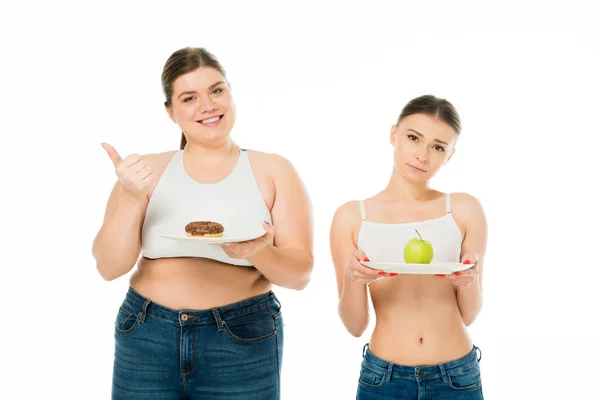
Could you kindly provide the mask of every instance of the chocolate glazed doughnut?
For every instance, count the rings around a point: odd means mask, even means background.
[[[187,236],[192,237],[211,237],[215,238],[222,237],[224,232],[224,227],[220,223],[209,221],[195,221],[187,224],[185,228]]]

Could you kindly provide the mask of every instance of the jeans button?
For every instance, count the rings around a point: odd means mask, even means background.
[[[188,316],[187,314],[182,314],[181,316],[181,320],[183,321],[187,321],[189,317]]]

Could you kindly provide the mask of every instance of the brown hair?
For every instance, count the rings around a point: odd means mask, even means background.
[[[186,47],[176,51],[170,55],[163,68],[161,79],[162,86],[165,97],[164,105],[168,107],[172,106],[173,84],[177,78],[200,67],[208,67],[213,68],[222,74],[226,79],[226,74],[224,69],[214,55],[205,49],[200,47],[195,48],[191,47]],[[183,149],[187,143],[184,133],[182,131],[180,149]]]
[[[432,95],[424,95],[419,97],[415,98],[408,102],[402,110],[397,122],[397,124],[409,115],[418,114],[426,114],[440,119],[452,127],[458,135],[461,131],[461,121],[458,113],[454,106],[450,102],[445,99],[439,98]]]

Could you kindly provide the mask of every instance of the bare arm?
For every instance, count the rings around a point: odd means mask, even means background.
[[[117,182],[114,186],[108,201],[103,224],[96,236],[93,244],[92,253],[96,261],[97,268],[101,276],[108,281],[113,280],[128,273],[136,263],[141,249],[141,227],[144,219],[147,203],[134,197]]]
[[[461,286],[457,287],[457,299],[462,318],[466,326],[471,325],[475,320],[481,311],[483,300],[483,291],[482,287],[483,277],[483,267],[487,243],[487,223],[484,211],[480,203],[476,198],[466,194],[456,194],[457,199],[454,203],[462,221],[464,221],[465,236],[462,244],[461,253],[461,262],[469,258],[477,258],[476,268],[478,269],[478,275],[476,280],[467,286]],[[476,260],[468,260],[472,262]]]
[[[356,337],[360,337],[367,328],[369,321],[367,284],[355,281],[353,277],[349,259],[358,251],[354,238],[354,229],[356,217],[358,213],[358,205],[354,202],[349,202],[339,207],[334,215],[330,232],[330,248],[335,269],[339,301],[338,306],[338,314],[349,333]]]
[[[102,144],[114,165],[116,173],[119,179],[114,186],[108,201],[103,224],[96,236],[93,244],[92,253],[96,261],[98,271],[105,280],[113,280],[129,272],[135,264],[139,256],[141,248],[141,230],[150,196],[154,189],[160,175],[164,169],[165,162],[170,153],[164,153],[160,158],[153,155],[140,156],[136,154],[131,154],[123,160],[114,148],[107,144]]]
[[[271,212],[275,233],[273,246],[265,246],[252,255],[247,259],[271,282],[279,286],[299,290],[305,288],[309,281],[313,266],[313,232],[312,207],[306,190],[300,178],[291,163],[282,157],[275,155],[270,155],[273,159],[272,169],[274,174],[275,200]]]

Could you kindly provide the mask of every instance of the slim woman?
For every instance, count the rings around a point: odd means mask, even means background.
[[[173,53],[164,64],[162,79],[166,112],[182,131],[180,149],[157,154],[120,156],[110,144],[102,144],[114,165],[118,179],[108,199],[104,221],[93,243],[93,252],[100,275],[109,282],[134,270],[130,276],[129,289],[116,313],[114,365],[112,383],[112,399],[173,399],[279,399],[283,341],[283,322],[280,304],[271,289],[273,285],[300,290],[308,284],[313,265],[312,245],[312,212],[309,198],[299,176],[289,161],[279,155],[244,149],[233,141],[231,134],[236,117],[236,110],[225,71],[214,55],[202,48],[183,48]],[[191,221],[212,221],[220,223],[226,230],[246,228],[263,235],[241,242],[211,244],[198,241],[172,239],[162,236],[152,228],[163,226],[184,226]]]
[[[337,209],[333,219],[330,236],[332,256],[336,271],[340,317],[349,333],[359,338],[369,324],[368,299],[370,295],[376,318],[372,336],[364,348],[357,389],[357,399],[483,399],[479,365],[480,351],[472,342],[467,329],[475,320],[482,306],[482,271],[487,239],[487,224],[482,206],[474,196],[466,193],[443,193],[430,187],[429,181],[452,156],[461,130],[460,116],[450,102],[427,94],[411,100],[403,109],[396,123],[392,126],[389,138],[393,151],[393,163],[391,176],[385,188],[367,199],[347,202]],[[361,261],[404,263],[404,243],[420,236],[434,247],[434,261],[474,264],[471,268],[454,274],[438,275],[388,273],[366,267]]]

